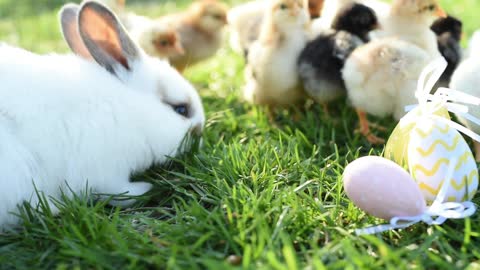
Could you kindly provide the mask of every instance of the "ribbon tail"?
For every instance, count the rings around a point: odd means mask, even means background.
[[[417,90],[415,94],[420,104],[427,102],[427,97],[430,92],[435,84],[438,80],[448,65],[446,61],[443,57],[439,57],[426,66],[422,71],[419,78],[417,85]],[[431,77],[427,80],[428,75]]]
[[[395,217],[391,218],[390,223],[386,224],[359,229],[355,230],[356,234],[359,235],[364,235],[375,234],[395,229],[401,229],[406,228],[421,221],[425,219],[425,215],[420,215],[422,216],[402,217]],[[400,223],[400,222],[404,222],[405,223]],[[429,218],[428,216],[427,219]]]
[[[386,224],[375,226],[365,228],[361,229],[356,229],[355,231],[356,235],[368,235],[380,233],[391,230],[396,229],[401,229],[406,228],[418,222],[411,222],[409,223],[398,225]]]
[[[480,142],[480,136],[469,129],[459,124],[441,117],[439,116],[433,115],[430,117],[434,118],[434,119],[446,124],[464,134],[476,141],[479,142]]]
[[[448,97],[448,100],[450,100],[454,102],[467,104],[474,105],[480,105],[480,98],[464,93],[460,91],[448,88],[442,87],[436,91],[435,95],[443,95]]]

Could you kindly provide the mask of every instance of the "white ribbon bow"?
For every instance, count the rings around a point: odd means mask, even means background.
[[[430,92],[447,67],[447,61],[442,57],[429,64],[422,72],[419,79],[415,95],[419,102],[419,105],[412,105],[405,108],[407,112],[417,107],[422,110],[421,117],[427,117],[433,120],[444,123],[475,140],[480,142],[480,136],[469,129],[450,120],[433,114],[443,107],[455,114],[460,115],[474,123],[480,125],[480,119],[479,119],[468,113],[468,108],[465,104],[480,106],[480,98],[475,97],[452,89],[444,88],[440,88],[432,95]],[[473,215],[476,211],[476,207],[471,201],[466,201],[461,203],[455,202],[444,202],[450,187],[449,183],[453,176],[458,159],[453,159],[449,166],[445,180],[434,202],[421,215],[408,217],[392,217],[389,224],[370,227],[356,230],[356,235],[370,234],[374,234],[394,229],[400,229],[405,228],[422,221],[429,225],[439,225],[444,223],[448,219],[459,219],[466,218]],[[401,119],[401,121],[418,121],[418,116],[411,114]]]
[[[408,112],[419,106],[422,111],[421,117],[427,117],[436,121],[446,124],[476,141],[480,142],[480,136],[469,129],[448,119],[439,116],[434,114],[438,110],[443,107],[452,113],[459,115],[472,122],[480,126],[480,119],[479,119],[468,113],[469,109],[466,105],[471,105],[480,106],[480,98],[452,89],[441,87],[433,94],[430,93],[434,86],[441,76],[447,67],[448,64],[445,59],[442,57],[437,59],[425,67],[420,76],[415,94],[415,96],[418,100],[420,104],[406,106],[404,111]],[[418,115],[407,115],[399,121],[418,121]]]

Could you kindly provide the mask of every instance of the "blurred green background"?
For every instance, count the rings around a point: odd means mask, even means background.
[[[56,14],[61,6],[65,3],[73,1],[63,0],[0,0],[0,40],[12,44],[16,44],[20,46],[37,52],[60,51],[65,51],[67,50],[60,36],[58,26],[56,22],[57,18]],[[480,28],[478,14],[480,11],[480,0],[440,0],[442,7],[449,13],[462,19],[464,24],[465,37],[468,37],[475,29]],[[129,10],[137,12],[138,14],[152,17],[159,16],[173,10],[178,10],[183,8],[193,1],[189,0],[127,0],[127,5]],[[239,0],[229,0],[228,3],[232,6],[238,3],[247,2]],[[462,43],[466,45],[466,38]]]

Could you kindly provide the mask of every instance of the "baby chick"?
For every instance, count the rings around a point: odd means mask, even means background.
[[[238,53],[243,53],[246,57],[248,49],[253,42],[258,39],[263,17],[266,9],[268,9],[269,1],[263,0],[258,0],[245,3],[235,7],[228,12],[228,21],[231,32],[230,39],[230,46]],[[323,7],[323,0],[308,0],[308,9],[311,18],[318,18]]]
[[[129,32],[131,37],[141,46],[146,53],[152,56],[164,59],[184,54],[184,50],[181,44],[179,35],[172,26],[166,23],[160,23],[146,17],[136,15],[132,13],[128,13],[121,16],[122,21]]]
[[[131,12],[127,12],[125,9],[126,0],[98,0],[114,11],[128,31],[133,40],[135,40],[144,50],[148,54],[152,56],[164,59],[183,54],[183,48],[180,43],[178,35],[172,26],[164,23],[158,23],[147,17],[137,15]]]
[[[390,14],[382,23],[382,31],[379,32],[379,37],[398,37],[403,40],[413,43],[427,51],[432,57],[439,57],[440,55],[438,48],[436,36],[430,28],[434,20],[439,17],[445,17],[446,14],[440,7],[437,0],[394,0],[392,4]]]
[[[159,22],[170,24],[179,33],[181,44],[184,49],[185,54],[169,57],[170,63],[180,71],[182,71],[187,67],[214,55],[221,46],[223,37],[222,30],[227,22],[226,16],[227,12],[227,7],[221,2],[214,0],[200,0],[193,3],[187,11],[177,14],[167,16],[159,19]]]
[[[247,55],[248,48],[258,37],[263,16],[265,10],[268,8],[269,2],[268,0],[260,0],[258,1],[253,1],[242,4],[231,9],[228,13],[228,22],[230,33],[230,46],[236,53]]]
[[[297,71],[297,60],[308,39],[307,34],[307,28],[309,20],[309,15],[307,9],[307,1],[301,0],[272,0],[263,20],[259,39],[252,44],[248,57],[248,62],[245,71],[246,79],[247,83],[244,89],[244,95],[246,100],[253,103],[273,106],[277,105],[282,106],[292,105],[297,103],[305,98],[303,90],[300,83]]]
[[[356,49],[346,61],[342,74],[346,87],[349,100],[356,109],[360,122],[360,133],[367,137],[368,141],[373,144],[384,143],[383,139],[377,137],[370,133],[369,126],[365,112],[381,117],[393,114],[394,118],[398,120],[405,114],[404,106],[416,103],[415,92],[417,81],[422,70],[432,59],[427,52],[414,44],[395,38],[385,38],[372,41]]]
[[[444,18],[440,18],[435,21],[431,27],[437,36],[438,48],[441,54],[447,61],[448,65],[446,71],[442,75],[439,81],[434,89],[441,87],[448,87],[451,77],[453,73],[459,64],[462,58],[462,51],[460,43],[462,35],[462,22],[454,17],[450,16]]]
[[[387,15],[390,9],[389,4],[379,0],[325,0],[321,13],[320,17],[312,22],[313,33],[316,34],[320,32],[325,29],[329,29],[333,27],[333,23],[335,19],[341,10],[347,6],[356,3],[365,5],[371,8],[375,11],[377,18],[381,18]]]
[[[453,74],[450,85],[452,89],[459,91],[478,97],[480,97],[480,56],[480,31],[474,32],[474,34],[470,42],[469,49],[471,53],[467,57],[464,61],[463,60]],[[470,129],[480,135],[480,126],[466,119],[460,115],[457,115],[458,119]],[[480,106],[476,106],[470,105],[468,112],[480,120]],[[480,162],[480,143],[475,141],[474,143],[477,162]]]
[[[333,100],[345,93],[345,85],[342,78],[341,71],[347,58],[354,49],[368,41],[368,32],[378,27],[378,21],[373,10],[365,5],[353,3],[344,7],[338,14],[333,23],[333,27],[334,31],[323,33],[313,40],[309,42],[301,54],[298,61],[298,71],[306,92],[311,98],[320,103],[324,104]]]

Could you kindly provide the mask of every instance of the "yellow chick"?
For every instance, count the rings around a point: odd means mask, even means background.
[[[431,56],[423,49],[411,43],[395,38],[385,38],[372,41],[356,49],[346,61],[342,74],[346,87],[348,97],[351,103],[356,109],[359,118],[360,126],[360,133],[365,136],[370,143],[375,144],[384,143],[383,139],[377,137],[370,133],[369,124],[365,113],[369,113],[381,117],[392,115],[398,120],[405,114],[405,106],[417,103],[415,96],[416,85],[423,68],[432,60]]]
[[[370,134],[369,124],[365,113],[381,116],[393,115],[398,121],[405,113],[403,108],[407,105],[416,103],[414,96],[417,81],[423,68],[431,61],[440,56],[436,37],[430,27],[436,17],[446,15],[435,0],[393,0],[389,16],[383,22],[380,38],[355,50],[346,61],[342,74],[347,90],[348,97],[357,111],[360,122],[360,131],[372,144],[381,143],[385,141]]]
[[[429,28],[438,17],[447,17],[446,13],[440,7],[437,0],[395,0],[392,4],[390,14],[382,23],[382,31],[378,31],[378,37],[398,37],[403,40],[413,43],[427,51],[432,57],[439,57],[440,53],[438,49],[437,39],[435,33]]]
[[[230,34],[230,40],[229,40],[231,48],[236,52],[240,54],[246,54],[247,50],[251,43],[257,39],[259,34],[263,16],[265,11],[269,5],[269,0],[259,0],[257,1],[252,1],[236,6],[229,11],[227,17]]]
[[[179,55],[183,55],[184,51],[181,45],[178,34],[172,26],[165,23],[159,23],[150,18],[143,16],[141,16],[131,12],[127,12],[125,8],[126,0],[97,0],[109,7],[116,14],[130,34],[130,37],[139,44],[146,53],[152,56],[165,59]]]
[[[258,104],[263,104],[271,106],[279,105],[282,106],[293,105],[304,99],[305,95],[300,83],[297,70],[297,63],[299,55],[305,46],[308,39],[307,32],[308,31],[309,17],[307,6],[307,1],[301,0],[272,0],[264,18],[261,28],[259,39],[252,44],[248,57],[247,66],[245,70],[245,74],[247,83],[244,89],[244,96],[247,101]]]
[[[171,15],[158,19],[158,22],[171,24],[178,33],[180,37],[181,44],[184,49],[185,54],[169,57],[170,63],[180,71],[182,71],[187,67],[212,56],[216,53],[222,44],[223,34],[223,28],[227,22],[227,8],[225,4],[215,0],[200,0],[195,2],[184,12]]]
[[[163,59],[179,56],[184,54],[184,49],[180,41],[180,38],[176,30],[170,25],[166,23],[156,21],[146,17],[136,15],[132,13],[121,15],[122,20],[124,23],[131,36],[143,49],[149,55]]]
[[[256,1],[251,1],[237,6],[231,9],[228,13],[228,22],[231,33],[230,36],[230,46],[238,53],[247,53],[249,47],[254,41],[258,39],[262,22],[263,16],[269,5],[269,1],[265,0],[258,0]],[[319,17],[323,7],[324,0],[308,0],[308,8],[311,19]]]

